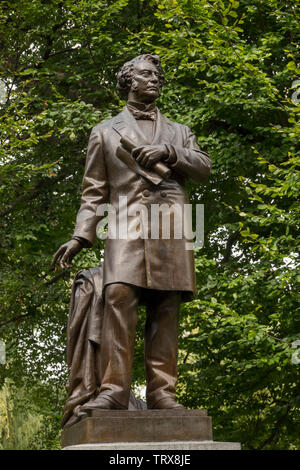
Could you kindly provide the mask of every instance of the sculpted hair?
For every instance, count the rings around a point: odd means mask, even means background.
[[[155,65],[159,74],[160,87],[164,82],[164,78],[160,60],[159,56],[147,54],[143,54],[134,58],[130,61],[126,62],[121,68],[117,75],[117,89],[122,97],[127,98],[129,92],[131,87],[132,78],[132,74],[135,66],[139,61],[148,61]]]

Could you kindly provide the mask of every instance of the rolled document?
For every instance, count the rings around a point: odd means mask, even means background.
[[[159,175],[163,178],[166,179],[170,176],[172,172],[171,169],[161,162],[156,162],[152,167],[153,170]],[[128,150],[131,152],[136,146],[134,142],[132,142],[128,136],[122,136],[120,140],[121,144]]]

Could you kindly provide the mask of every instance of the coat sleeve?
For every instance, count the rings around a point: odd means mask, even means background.
[[[109,193],[105,161],[103,140],[102,133],[96,126],[92,131],[89,140],[86,160],[85,171],[82,184],[82,190],[81,205],[77,214],[75,230],[73,236],[83,238],[88,241],[91,246],[96,239],[96,229],[98,222],[104,217],[96,213],[99,206],[108,202]]]
[[[208,179],[211,171],[211,162],[210,158],[206,152],[201,151],[197,143],[196,138],[189,128],[184,126],[182,131],[183,135],[183,146],[171,145],[175,162],[170,165],[176,171],[186,177],[196,182],[203,182]]]

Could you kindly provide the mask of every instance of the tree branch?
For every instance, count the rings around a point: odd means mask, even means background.
[[[0,218],[1,218],[9,214],[21,203],[29,201],[33,199],[38,196],[38,195],[42,189],[46,191],[52,186],[56,183],[62,180],[68,176],[68,168],[62,170],[57,178],[51,178],[47,177],[40,180],[36,183],[34,187],[28,193],[17,198],[10,204],[6,207],[7,208],[0,213]]]
[[[274,440],[275,438],[277,441],[280,428],[284,422],[288,415],[292,405],[290,404],[287,408],[284,414],[280,416],[276,423],[274,431],[271,434],[268,438],[263,441],[261,445],[258,446],[258,450],[262,450],[266,445],[272,443]]]
[[[54,283],[61,278],[68,277],[70,276],[70,271],[69,269],[60,272],[55,276],[51,279],[45,282],[45,285],[50,285]]]
[[[0,328],[5,325],[14,321],[22,321],[30,316],[30,313],[25,314],[21,315],[20,315],[16,317],[10,319],[4,322],[0,323]]]
[[[222,263],[227,263],[229,260],[231,256],[232,252],[232,248],[236,241],[239,239],[240,235],[240,229],[239,229],[229,235],[226,245],[226,246],[224,258],[223,257]]]

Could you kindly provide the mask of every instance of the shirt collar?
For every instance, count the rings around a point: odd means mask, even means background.
[[[130,100],[126,103],[129,105],[137,109],[138,110],[146,112],[155,111],[157,110],[156,104],[155,102],[148,104],[143,103],[139,102],[135,102],[135,101]]]

